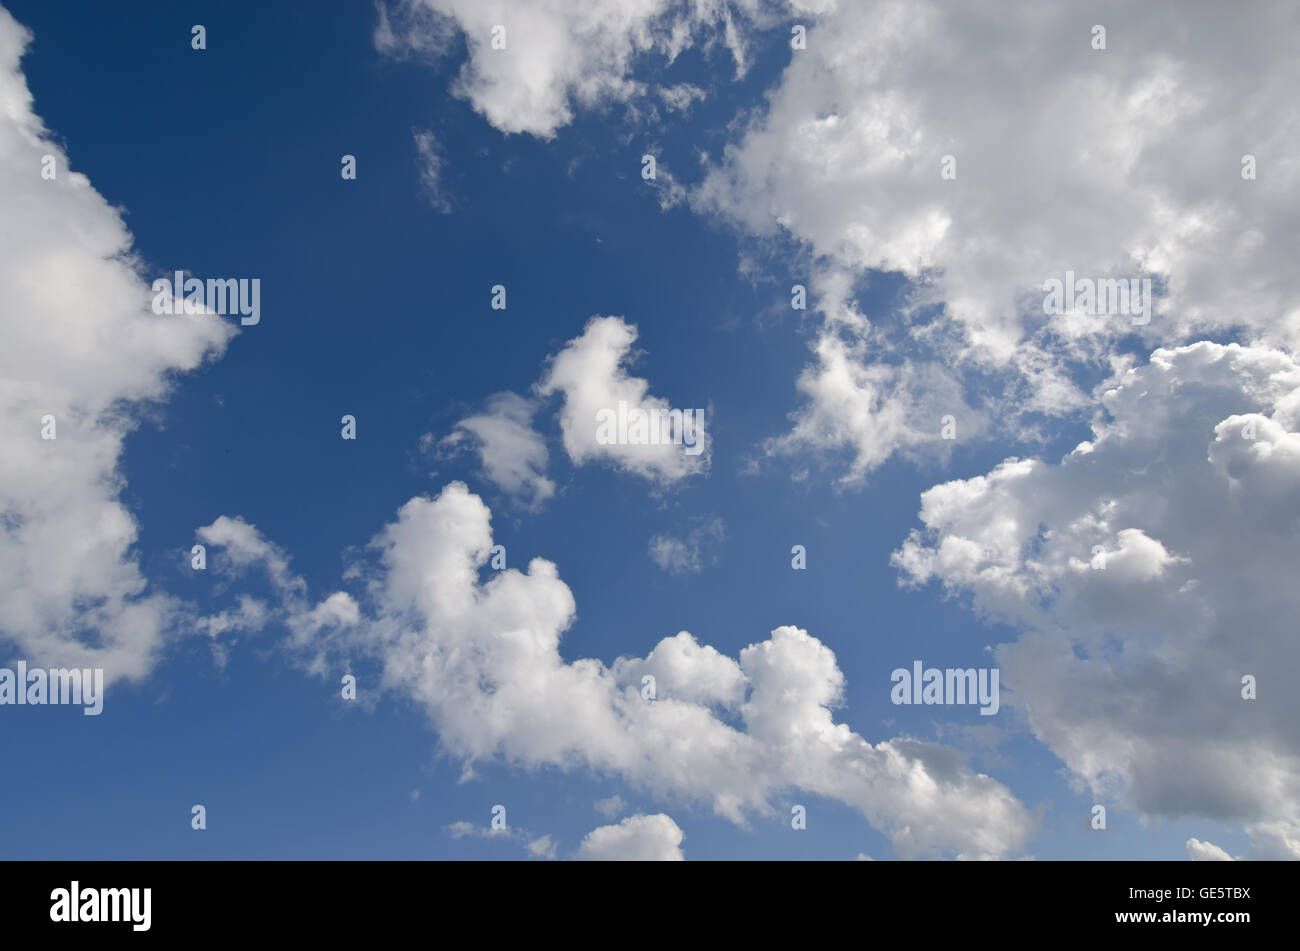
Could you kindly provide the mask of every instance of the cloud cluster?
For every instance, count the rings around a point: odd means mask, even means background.
[[[6,223],[0,231],[0,287],[4,287],[5,335],[0,351],[0,562],[0,642],[36,665],[104,667],[106,682],[144,678],[152,668],[184,608],[171,597],[149,587],[134,551],[138,523],[120,501],[122,444],[150,405],[166,397],[173,377],[220,354],[236,331],[230,322],[208,315],[155,316],[150,309],[151,291],[119,211],[107,203],[84,175],[70,170],[68,158],[32,110],[32,98],[18,64],[31,35],[0,8],[0,202]]]
[[[745,69],[745,24],[760,12],[758,0],[733,3],[716,0],[616,0],[594,4],[578,4],[557,0],[398,0],[380,6],[374,41],[379,51],[396,58],[437,56],[462,37],[468,53],[453,90],[468,101],[488,122],[505,133],[527,133],[547,140],[574,119],[575,108],[598,110],[615,103],[630,103],[648,96],[651,87],[631,75],[638,62],[651,57],[664,66],[701,40],[706,50],[720,42],[730,51],[738,73]],[[688,107],[696,92],[679,84],[666,87],[660,94],[674,108]]]
[[[979,411],[1002,420],[1007,433],[1030,434],[1033,414],[1074,413],[1087,405],[1075,378],[1101,369],[1119,339],[1137,333],[1151,346],[1190,343],[1208,333],[1242,329],[1248,339],[1291,346],[1300,341],[1300,279],[1292,261],[1300,204],[1300,121],[1289,103],[1300,73],[1288,41],[1300,24],[1294,7],[1097,3],[1084,18],[1066,2],[945,3],[885,1],[827,3],[779,81],[692,194],[692,206],[758,238],[788,237],[807,250],[822,323],[814,344],[815,360],[798,383],[804,402],[789,435],[768,448],[847,451],[854,480],[896,452],[939,439],[939,413],[955,414],[960,436],[982,426]],[[1150,277],[1161,298],[1149,325],[1118,316],[1044,315],[1043,284],[1069,270],[1093,279]],[[911,279],[907,300],[881,314],[863,314],[855,297],[873,271],[896,271]],[[1094,25],[1105,26],[1106,49],[1094,49]],[[1241,175],[1247,155],[1255,160],[1255,179]],[[973,389],[981,393],[967,409],[962,397]],[[943,178],[946,156],[956,177]]]
[[[507,569],[482,578],[492,545],[489,509],[461,483],[452,482],[435,499],[412,498],[371,543],[377,560],[363,594],[333,593],[332,625],[313,625],[312,637],[285,643],[304,663],[320,671],[341,665],[340,657],[365,656],[377,663],[382,689],[415,702],[426,712],[446,754],[467,764],[493,759],[520,768],[580,768],[620,778],[653,796],[702,804],[734,822],[778,814],[777,804],[793,789],[847,803],[890,837],[899,856],[995,856],[1017,852],[1034,826],[1031,815],[999,782],[970,770],[958,753],[946,747],[898,738],[873,745],[833,718],[845,682],[830,649],[803,630],[786,625],[731,659],[683,632],[660,643],[645,659],[621,658],[609,667],[592,658],[565,662],[558,643],[575,616],[575,600],[552,562],[534,557],[525,570]],[[228,531],[226,555],[246,562],[274,550],[261,538]],[[315,609],[293,596],[277,608],[292,631]],[[641,678],[648,671],[657,677],[656,699],[643,696]]]
[[[912,0],[751,2],[618,2],[584,10],[566,5],[413,0],[383,10],[375,42],[394,56],[465,36],[468,53],[457,87],[496,128],[550,137],[579,110],[637,100],[643,52],[670,59],[696,42],[724,40],[740,62],[765,27],[799,21],[808,33],[760,107],[737,118],[733,140],[689,194],[692,207],[756,239],[788,238],[807,251],[807,282],[820,320],[811,362],[796,382],[802,400],[789,431],[766,442],[771,455],[849,458],[841,482],[856,483],[894,454],[944,456],[953,443],[997,431],[1018,439],[1037,439],[1042,418],[1086,412],[1087,384],[1105,376],[1117,345],[1134,334],[1150,347],[1186,344],[1213,334],[1238,333],[1247,341],[1292,348],[1300,339],[1299,284],[1289,257],[1300,213],[1300,121],[1287,104],[1300,72],[1286,40],[1300,25],[1300,13],[1289,7],[1131,5],[1112,0],[1092,6],[1086,23],[1064,0],[952,5]],[[1081,313],[1044,314],[1044,283],[1069,271],[1090,279],[1151,278],[1157,297],[1151,323]],[[906,299],[867,314],[858,301],[865,281],[881,270],[910,278]],[[524,26],[525,42],[502,51],[490,48],[493,25]],[[669,105],[693,103],[699,90],[667,85],[658,94]]]
[[[1093,436],[1056,464],[1010,458],[985,476],[939,484],[922,495],[920,529],[893,555],[907,583],[939,582],[951,593],[969,594],[979,615],[1024,628],[1023,637],[996,650],[1003,681],[1035,732],[1097,796],[1114,796],[1142,814],[1263,822],[1300,818],[1300,699],[1293,682],[1300,663],[1294,620],[1300,613],[1300,591],[1290,578],[1300,558],[1300,365],[1279,350],[1205,343],[1153,353],[1148,364],[1126,370],[1104,388]]]

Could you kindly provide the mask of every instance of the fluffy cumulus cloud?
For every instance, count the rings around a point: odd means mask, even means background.
[[[684,833],[669,816],[663,814],[631,816],[614,825],[598,827],[584,837],[576,857],[581,860],[594,861],[622,860],[627,861],[683,861],[685,857],[681,848]]]
[[[1300,818],[1300,695],[1292,688],[1300,657],[1294,619],[1300,614],[1300,590],[1291,578],[1300,559],[1300,364],[1276,349],[1205,343],[1154,352],[1147,364],[1130,368],[1103,387],[1093,436],[1056,464],[1011,458],[984,476],[937,485],[922,496],[920,529],[893,556],[906,583],[940,582],[949,592],[968,594],[980,615],[1024,628],[1022,637],[997,649],[1003,682],[1037,734],[1098,797],[1112,796],[1145,815],[1204,817],[1253,824],[1264,841],[1289,841],[1277,831]]]
[[[493,395],[482,412],[458,421],[452,433],[437,442],[431,433],[422,437],[422,448],[437,454],[452,455],[471,448],[479,455],[483,476],[518,502],[534,510],[555,494],[555,485],[546,475],[548,456],[545,438],[533,428],[540,401],[561,396],[558,418],[565,452],[575,465],[601,460],[621,471],[643,477],[660,489],[710,468],[710,446],[705,407],[672,408],[667,400],[650,394],[648,380],[630,375],[625,365],[633,361],[637,329],[619,317],[592,317],[582,333],[549,358],[532,400],[507,391]],[[652,543],[652,554],[666,570],[699,571],[700,550],[708,541],[722,538],[722,522],[695,526],[685,540],[661,538]]]
[[[650,395],[648,380],[630,375],[624,365],[632,360],[632,347],[637,338],[637,328],[614,316],[593,316],[580,336],[571,340],[551,361],[536,389],[543,398],[561,394],[564,399],[559,413],[564,448],[575,465],[599,460],[663,486],[709,469],[710,441],[705,407],[674,407],[664,398]]]
[[[472,446],[480,458],[484,476],[504,492],[529,507],[536,508],[554,495],[555,485],[545,474],[548,460],[548,451],[543,437],[532,428],[532,418],[537,409],[534,403],[514,393],[502,392],[490,398],[483,412],[460,420],[451,434],[441,441],[440,448],[452,452]]]
[[[691,196],[694,206],[754,236],[789,238],[806,248],[812,261],[808,278],[823,316],[813,363],[798,384],[805,401],[790,435],[769,448],[839,449],[851,455],[853,479],[895,452],[938,440],[940,414],[956,415],[958,439],[982,427],[984,411],[1018,434],[1031,433],[1035,414],[1071,413],[1087,405],[1077,373],[1107,371],[1105,359],[1116,339],[1136,332],[1152,347],[1193,342],[1210,329],[1242,328],[1249,339],[1293,346],[1300,338],[1300,276],[1291,261],[1300,206],[1300,119],[1290,105],[1300,69],[1288,43],[1300,25],[1296,7],[1093,3],[1085,16],[1066,2],[944,3],[884,1],[830,3],[810,21],[806,50],[795,50],[779,81]],[[1090,279],[1151,277],[1159,299],[1148,324],[1122,315],[1044,314],[1044,282],[1070,271]],[[868,319],[855,298],[872,271],[898,271],[912,280],[906,301]],[[1093,49],[1093,25],[1104,25],[1106,49]],[[1253,181],[1241,175],[1246,154],[1257,163]],[[941,177],[945,156],[952,156],[956,178]],[[970,390],[994,394],[962,402]]]
[[[381,52],[398,58],[437,56],[462,37],[468,53],[453,91],[470,102],[491,124],[505,133],[527,133],[546,139],[574,119],[575,109],[601,109],[613,103],[633,103],[648,96],[651,87],[630,75],[639,61],[651,58],[660,65],[668,65],[683,51],[699,43],[708,49],[720,43],[728,49],[739,73],[746,67],[745,26],[760,13],[758,0],[728,3],[721,0],[626,0],[593,4],[578,4],[557,0],[399,0],[381,4],[373,41]],[[664,101],[674,108],[688,107],[695,94],[675,84],[662,90]]]
[[[155,663],[183,607],[147,583],[133,550],[138,524],[121,501],[123,440],[138,423],[144,404],[164,399],[174,376],[220,354],[235,331],[231,324],[213,316],[156,316],[150,311],[151,290],[120,214],[77,172],[32,110],[33,101],[19,64],[31,35],[0,8],[0,201],[5,223],[0,232],[0,286],[5,287],[5,336],[0,351],[0,572],[0,647],[37,665],[103,667],[107,681],[144,678]]]
[[[323,620],[292,582],[273,586],[283,594],[275,610],[290,629],[310,636],[289,638],[285,647],[321,673],[360,656],[377,665],[382,689],[413,701],[426,712],[445,752],[467,766],[490,759],[521,768],[580,768],[620,778],[651,796],[705,805],[734,822],[778,814],[786,791],[797,790],[846,802],[889,837],[900,856],[953,855],[976,857],[1017,853],[1032,830],[1033,818],[1002,784],[973,770],[950,748],[899,738],[872,744],[832,717],[845,683],[831,650],[810,634],[792,626],[778,628],[731,659],[683,632],[661,642],[644,659],[621,658],[610,667],[593,658],[565,662],[559,651],[560,637],[574,620],[576,604],[556,565],[539,557],[519,569],[482,574],[493,543],[489,509],[461,483],[451,483],[435,499],[412,498],[371,543],[375,562],[352,575],[368,579],[358,596],[336,591],[321,604],[335,604]],[[225,531],[244,559],[262,551],[275,572],[275,548],[241,531]],[[654,700],[642,691],[646,672],[656,677]]]

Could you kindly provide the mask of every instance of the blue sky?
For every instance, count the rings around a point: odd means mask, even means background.
[[[577,607],[558,647],[563,660],[637,658],[682,630],[731,659],[784,624],[806,631],[832,652],[845,684],[833,717],[867,741],[933,742],[957,753],[961,776],[987,775],[1018,802],[997,857],[1147,859],[1184,857],[1189,837],[1243,855],[1250,824],[1294,818],[1268,804],[1250,811],[1152,800],[1122,768],[1082,778],[1056,730],[1028,718],[1005,674],[1000,714],[983,718],[974,706],[895,706],[889,696],[895,667],[996,667],[987,645],[1016,642],[1029,627],[971,607],[983,592],[953,579],[910,586],[892,555],[920,528],[921,494],[937,484],[985,476],[1011,455],[1058,463],[1089,431],[1100,398],[1036,413],[1005,362],[959,376],[981,434],[935,450],[900,440],[859,478],[843,479],[859,446],[802,444],[790,453],[769,448],[809,405],[796,382],[826,330],[835,275],[851,287],[838,303],[899,334],[918,316],[905,303],[924,275],[890,267],[847,266],[804,218],[758,235],[718,210],[705,181],[792,73],[788,14],[747,23],[748,69],[739,77],[730,51],[698,42],[670,64],[656,49],[630,59],[627,74],[654,88],[689,82],[707,93],[687,111],[646,116],[646,97],[583,103],[550,136],[512,131],[457,80],[471,52],[453,28],[439,57],[402,59],[377,48],[373,5],[135,4],[128,15],[101,4],[5,2],[34,38],[20,64],[37,115],[105,202],[120,209],[147,281],[171,272],[261,278],[262,318],[199,368],[176,375],[165,398],[137,405],[116,466],[120,501],[138,525],[131,553],[150,589],[183,601],[145,675],[112,683],[99,718],[65,707],[0,709],[0,753],[18,780],[0,784],[0,812],[14,818],[2,854],[18,858],[572,858],[592,830],[635,816],[671,816],[687,859],[891,859],[962,853],[962,833],[929,835],[934,849],[908,849],[908,808],[882,805],[873,822],[845,799],[777,779],[739,823],[718,814],[708,797],[589,761],[525,765],[450,749],[421,697],[380,681],[384,659],[349,641],[317,672],[286,646],[287,614],[218,641],[195,631],[193,619],[232,610],[241,593],[275,604],[279,595],[258,570],[232,574],[222,546],[209,545],[209,570],[191,571],[188,554],[198,528],[238,516],[286,554],[312,605],[345,590],[370,610],[350,563],[380,571],[370,542],[408,501],[461,481],[490,508],[493,538],[520,572],[535,557],[554,562]],[[477,451],[430,450],[501,391],[526,395],[596,314],[636,325],[638,358],[623,367],[676,407],[707,407],[709,471],[664,484],[602,460],[576,462],[561,438],[562,399],[537,397],[531,425],[545,444],[553,496],[532,507],[489,477]],[[1189,337],[1167,328],[1159,341],[1120,335],[1083,359],[1059,363],[1083,392],[1161,345],[1258,340],[1220,327]],[[719,519],[723,537],[703,540],[699,570],[671,573],[649,554],[654,536],[679,537]],[[640,166],[648,151],[691,196],[666,208]],[[432,133],[441,159],[435,197],[422,184],[416,132]],[[888,361],[946,361],[934,335],[885,355]],[[0,630],[4,659],[59,664],[8,630]],[[483,835],[493,804],[506,805],[513,835]],[[814,287],[808,312],[789,309],[791,283]],[[338,678],[354,669],[363,702],[342,701]],[[1108,829],[1090,828],[1093,803],[1108,805]],[[507,286],[507,309],[489,308],[492,285]],[[190,49],[193,23],[207,27],[207,49]],[[339,438],[343,414],[356,416],[357,440]],[[356,155],[357,180],[340,178],[342,155]],[[189,827],[194,803],[207,807],[207,829]],[[807,807],[807,829],[790,828],[793,804]],[[794,544],[807,547],[807,570],[791,569]],[[1016,426],[998,425],[1022,399]]]

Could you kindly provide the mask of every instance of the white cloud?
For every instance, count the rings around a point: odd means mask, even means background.
[[[414,701],[426,712],[445,752],[471,769],[477,761],[499,761],[518,768],[583,768],[601,775],[614,775],[653,796],[710,805],[715,813],[740,823],[752,815],[777,816],[774,797],[795,788],[847,803],[888,836],[900,856],[953,855],[972,857],[1015,853],[1032,830],[1032,816],[1001,784],[968,768],[960,752],[899,737],[873,745],[831,717],[843,694],[843,677],[830,650],[805,631],[786,625],[732,659],[696,642],[686,631],[660,642],[646,659],[620,658],[611,668],[594,659],[562,660],[558,641],[575,617],[576,603],[553,563],[535,557],[524,572],[510,568],[479,580],[492,546],[489,509],[461,483],[450,483],[436,499],[413,498],[371,543],[379,563],[369,577],[359,621],[317,634],[311,644],[285,644],[320,673],[331,666],[328,659],[357,652],[380,663],[382,689]],[[659,700],[642,699],[639,676],[643,669],[657,674]],[[292,630],[308,604],[290,593],[282,606]],[[258,547],[232,533],[249,552]]]
[[[419,165],[421,187],[431,206],[440,213],[447,214],[453,210],[443,182],[446,162],[441,146],[432,132],[427,130],[413,130],[413,138],[416,145]]]
[[[1207,842],[1203,842],[1195,838],[1189,838],[1186,843],[1186,848],[1190,861],[1233,861],[1233,857],[1219,847]]]
[[[620,795],[616,794],[609,797],[598,800],[593,804],[599,813],[607,818],[614,818],[626,809],[627,804]]]
[[[507,829],[495,829],[477,826],[473,823],[464,820],[460,820],[447,825],[446,830],[453,839],[457,839],[469,837],[488,837],[496,835],[501,836],[509,834]]]
[[[790,237],[813,258],[807,280],[824,315],[813,362],[799,382],[803,403],[790,434],[768,446],[772,452],[848,450],[851,482],[890,456],[938,440],[938,415],[953,413],[962,439],[993,419],[1006,433],[1032,435],[1032,413],[1075,413],[1087,404],[1071,373],[1103,374],[1116,339],[1136,331],[1153,347],[1200,340],[1208,330],[1245,325],[1248,337],[1294,346],[1300,339],[1300,272],[1293,266],[1294,236],[1300,214],[1300,124],[1290,103],[1300,70],[1289,41],[1300,25],[1293,6],[1198,6],[1190,19],[1173,4],[1094,3],[1085,22],[1067,2],[937,3],[902,1],[826,3],[774,89],[692,194],[693,206],[759,238]],[[1095,278],[1156,275],[1167,284],[1167,296],[1145,329],[1121,317],[1044,316],[1042,283],[1067,271]],[[850,303],[863,278],[878,270],[901,272],[914,282],[904,303],[870,319]],[[1243,181],[1240,162],[1247,153],[1258,159],[1258,179]],[[1091,49],[1093,23],[1106,25],[1108,49]],[[939,177],[945,155],[956,158],[956,180]],[[982,392],[968,410],[962,396]]]
[[[1200,8],[1191,22],[1165,4],[1101,3],[1083,24],[1067,2],[966,3],[956,12],[937,2],[621,2],[595,8],[471,0],[411,0],[383,13],[375,42],[392,55],[447,47],[462,30],[469,50],[456,88],[499,129],[550,137],[579,110],[638,100],[650,88],[631,73],[640,54],[652,51],[668,61],[699,40],[725,42],[742,66],[752,30],[798,18],[809,27],[807,49],[798,50],[761,107],[738,117],[739,132],[691,194],[691,205],[761,240],[787,235],[808,251],[806,282],[821,318],[792,430],[765,443],[769,455],[849,456],[842,482],[856,483],[893,454],[945,457],[953,443],[940,436],[943,417],[954,416],[956,442],[998,431],[1024,440],[1038,439],[1040,416],[1078,414],[1088,405],[1076,378],[1103,376],[1118,339],[1136,332],[1151,346],[1193,342],[1208,332],[1244,327],[1247,338],[1288,347],[1300,342],[1299,278],[1289,259],[1300,203],[1300,124],[1287,106],[1300,71],[1285,40],[1299,25],[1290,7]],[[1069,271],[1092,278],[1155,276],[1161,297],[1150,325],[1136,327],[1126,318],[1042,314],[1043,282]],[[912,279],[905,301],[869,318],[853,300],[864,279],[881,269]],[[699,89],[679,83],[654,87],[667,108],[689,108]],[[504,51],[490,49],[491,27],[528,40]],[[660,189],[664,208],[680,202],[684,188],[669,176]],[[1108,49],[1092,49],[1092,21],[1106,24]],[[1256,180],[1241,179],[1246,154],[1258,162]],[[956,159],[956,179],[939,177],[945,155]]]
[[[238,608],[235,612],[222,611],[215,615],[192,618],[195,631],[206,635],[213,640],[211,646],[215,663],[219,669],[224,669],[228,661],[229,650],[234,646],[236,633],[255,633],[261,631],[272,615],[265,602],[247,595],[240,595],[237,600]]]
[[[492,838],[514,841],[531,855],[538,858],[555,859],[557,847],[549,834],[535,837],[525,830],[514,827],[499,828],[487,826],[478,826],[471,822],[462,820],[451,823],[444,830],[454,839],[471,838]]]
[[[667,108],[674,111],[688,112],[694,103],[703,100],[707,95],[705,90],[697,86],[687,83],[680,83],[672,85],[660,87],[657,92]]]
[[[618,682],[640,686],[645,675],[654,676],[656,683],[656,695],[661,699],[672,699],[707,706],[737,709],[743,702],[748,685],[744,673],[735,661],[708,645],[700,645],[689,632],[683,631],[673,637],[665,638],[644,658],[620,658],[615,664],[613,672]]]
[[[433,60],[447,52],[454,37],[455,27],[453,22],[425,3],[400,0],[390,3],[376,0],[377,23],[372,36],[375,47],[380,53],[398,60],[414,58]]]
[[[579,337],[572,339],[554,356],[536,389],[542,397],[563,394],[560,419],[564,448],[575,466],[591,460],[607,460],[623,471],[641,476],[662,486],[708,470],[711,450],[705,407],[672,407],[666,399],[649,395],[649,381],[629,374],[623,366],[632,359],[631,347],[637,338],[637,329],[616,316],[592,317]],[[626,407],[629,421],[635,413],[649,419],[647,442],[632,441],[636,435],[629,424],[626,435],[609,430],[615,441],[603,441],[601,413],[619,416],[621,405]],[[694,426],[654,415],[677,410],[683,418],[697,420]]]
[[[505,133],[528,133],[547,140],[574,118],[575,108],[598,110],[614,103],[632,103],[648,94],[646,84],[629,76],[635,61],[650,54],[661,64],[669,64],[702,35],[706,50],[720,40],[730,51],[740,73],[745,66],[744,34],[739,23],[757,14],[758,0],[736,3],[719,0],[626,0],[581,5],[560,0],[399,0],[381,7],[374,38],[379,51],[397,57],[438,54],[448,49],[456,35],[463,35],[468,54],[453,88],[495,127]],[[493,27],[504,27],[505,49],[493,49]]]
[[[1294,619],[1300,612],[1300,591],[1290,578],[1300,553],[1300,365],[1279,350],[1203,344],[1152,353],[1149,364],[1128,370],[1104,387],[1093,437],[1056,464],[1010,458],[985,476],[939,484],[921,496],[922,531],[915,531],[894,556],[906,583],[940,581],[948,592],[970,594],[978,614],[1026,629],[1018,641],[996,648],[1004,686],[1039,738],[1098,796],[1117,796],[1143,814],[1266,823],[1300,817],[1300,698],[1285,672],[1300,669]],[[1243,676],[1257,679],[1257,699],[1243,699]]]
[[[985,433],[988,423],[985,411],[969,408],[959,384],[945,368],[914,362],[887,363],[872,361],[867,355],[871,348],[865,339],[840,331],[827,330],[819,334],[814,345],[817,361],[803,369],[796,386],[807,402],[795,415],[792,431],[767,441],[764,448],[769,455],[806,458],[809,452],[851,451],[853,459],[839,483],[846,485],[856,484],[897,451],[918,458],[927,453],[945,457],[953,444]],[[952,439],[944,439],[944,428],[950,424]]]
[[[584,837],[576,857],[580,860],[593,861],[683,861],[685,857],[681,849],[684,833],[669,816],[662,814],[628,816],[618,824],[598,827]]]
[[[470,442],[479,455],[485,477],[516,500],[530,508],[537,508],[554,494],[555,485],[545,474],[549,455],[544,440],[531,426],[536,405],[512,392],[497,393],[488,400],[485,412],[463,419],[456,424],[455,431],[441,442],[442,447],[455,450]]]
[[[360,620],[359,606],[350,596],[343,592],[334,592],[322,602],[304,613],[299,613],[289,617],[287,623],[292,634],[292,643],[296,646],[306,646],[324,630],[348,628],[355,626]]]
[[[121,216],[77,171],[32,110],[32,98],[18,63],[31,34],[0,8],[0,200],[5,222],[0,232],[0,287],[4,287],[5,333],[0,352],[0,584],[0,641],[33,664],[104,668],[106,682],[143,679],[151,670],[185,610],[174,598],[150,588],[138,565],[136,520],[119,499],[125,486],[120,467],[124,439],[139,423],[148,403],[166,398],[175,373],[191,370],[220,353],[236,331],[230,322],[211,315],[155,317],[150,308],[152,293]],[[57,439],[42,440],[42,418],[55,417]],[[42,178],[44,156],[53,157],[56,178]]]
[[[304,582],[291,573],[288,556],[277,546],[266,541],[254,527],[239,517],[233,518],[222,516],[211,525],[197,530],[196,535],[204,544],[220,548],[225,556],[220,569],[236,574],[246,571],[250,566],[258,566],[265,570],[277,591],[298,595],[306,591]]]
[[[1252,860],[1273,861],[1300,861],[1300,822],[1292,821],[1273,821],[1254,824],[1246,829],[1250,839],[1250,846],[1247,858]]]
[[[639,475],[662,487],[693,474],[708,472],[711,443],[703,407],[677,407],[681,422],[669,415],[673,409],[667,400],[649,395],[649,381],[629,374],[623,366],[635,359],[632,350],[638,331],[618,317],[592,317],[581,335],[568,341],[561,351],[551,357],[535,389],[540,398],[563,394],[559,415],[565,451],[574,464],[603,459],[625,472]],[[508,391],[490,397],[485,411],[458,422],[453,432],[437,444],[437,450],[455,452],[471,446],[480,456],[484,476],[523,505],[536,509],[554,494],[555,485],[545,474],[548,458],[545,440],[531,425],[538,403]],[[648,420],[644,433],[637,437],[629,424],[626,434],[618,432],[617,421],[622,408],[629,422],[639,413]],[[431,433],[420,441],[426,450],[435,445]],[[689,539],[683,553],[690,555]]]
[[[212,618],[197,620],[200,629],[229,627],[250,632],[263,629],[274,619],[284,623],[290,634],[285,646],[302,654],[308,671],[320,675],[326,671],[325,643],[336,644],[342,632],[357,625],[360,620],[359,606],[346,592],[334,592],[317,605],[308,608],[305,581],[291,572],[287,555],[277,546],[265,540],[255,528],[241,518],[221,516],[211,525],[199,528],[195,536],[221,556],[210,566],[214,570],[237,577],[255,567],[267,574],[279,604],[271,606],[259,601],[254,615],[245,614],[234,624],[225,611]],[[225,657],[223,652],[217,659],[224,665]]]
[[[539,858],[554,859],[556,855],[557,848],[555,843],[549,835],[544,835],[527,842],[525,846],[529,853]]]
[[[677,180],[665,166],[659,166],[657,177],[653,184],[658,194],[658,204],[661,211],[666,211],[686,201],[688,194],[686,189]]]
[[[724,524],[719,517],[697,519],[683,539],[666,534],[657,534],[650,539],[649,555],[661,569],[671,574],[682,574],[699,573],[703,567],[704,549],[721,541],[725,536]]]
[[[1189,858],[1194,861],[1300,861],[1300,822],[1290,821],[1273,821],[1253,824],[1245,828],[1251,843],[1246,856],[1235,858],[1225,850],[1211,843],[1192,838],[1187,841],[1186,846]]]

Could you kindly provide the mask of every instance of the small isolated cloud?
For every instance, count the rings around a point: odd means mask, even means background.
[[[447,52],[455,36],[455,23],[428,4],[411,0],[400,0],[390,3],[376,0],[377,22],[372,37],[376,50],[382,54],[397,60],[418,59],[431,61]]]
[[[516,828],[494,828],[486,826],[479,826],[467,821],[462,820],[451,823],[444,829],[453,839],[472,838],[489,838],[515,841],[531,855],[539,858],[554,859],[556,854],[556,845],[549,835],[534,837],[525,830]]]
[[[629,374],[623,365],[632,359],[632,346],[638,336],[636,327],[615,316],[595,316],[588,322],[581,336],[571,340],[552,359],[537,388],[541,397],[562,394],[563,402],[559,414],[565,450],[576,466],[591,460],[607,461],[620,469],[664,486],[709,469],[710,444],[704,408],[672,407],[666,399],[649,395],[649,381]]]
[[[554,859],[556,855],[556,845],[549,835],[544,835],[536,839],[530,841],[526,844],[526,848],[529,853],[539,858]]]
[[[445,830],[454,839],[469,837],[482,837],[506,834],[507,830],[496,830],[486,827],[480,827],[468,821],[461,820],[449,824]]]
[[[205,545],[221,549],[223,556],[216,566],[222,571],[234,575],[239,575],[255,565],[265,571],[276,590],[296,594],[305,592],[305,583],[290,571],[288,557],[279,547],[265,540],[255,527],[240,517],[221,516],[210,525],[197,530],[196,535]]]
[[[613,818],[617,816],[626,809],[627,803],[619,794],[615,794],[610,797],[598,800],[594,804],[595,808],[599,813],[607,818]]]
[[[670,817],[664,814],[634,816],[623,819],[619,824],[598,827],[586,835],[575,858],[587,861],[683,861],[685,857],[680,847],[685,834]]]
[[[257,633],[265,627],[270,615],[266,602],[241,593],[237,599],[237,611],[222,611],[214,615],[193,618],[195,632],[206,635],[213,640],[212,647],[214,662],[219,669],[225,669],[230,649],[234,645],[236,633],[247,634]]]
[[[502,392],[490,397],[484,412],[461,420],[456,424],[455,431],[439,443],[442,449],[455,451],[471,446],[480,458],[483,476],[517,501],[530,508],[536,508],[554,495],[555,485],[545,474],[548,461],[548,452],[543,437],[533,429],[531,423],[536,407],[534,403],[514,393]]]
[[[693,104],[698,101],[702,101],[707,95],[705,90],[697,86],[687,83],[681,83],[669,86],[663,86],[658,89],[659,95],[668,109],[673,111],[688,112]]]
[[[658,534],[652,537],[649,546],[649,555],[661,569],[670,574],[693,574],[702,571],[705,550],[725,538],[724,523],[719,517],[697,519],[697,524],[688,531],[684,537],[676,537],[666,534]]]
[[[413,136],[417,149],[421,187],[431,206],[440,213],[447,214],[452,211],[452,206],[444,186],[443,179],[446,163],[440,144],[432,132],[427,130],[413,130]]]

